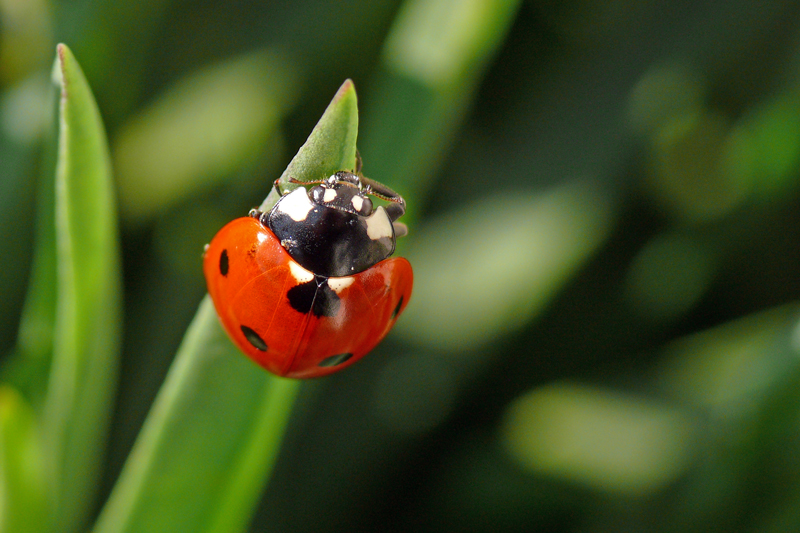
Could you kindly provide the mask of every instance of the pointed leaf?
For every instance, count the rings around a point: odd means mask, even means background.
[[[298,186],[289,180],[310,181],[323,179],[340,170],[354,170],[356,162],[356,147],[358,124],[357,98],[353,82],[348,79],[341,86],[307,140],[292,160],[278,181],[282,192],[290,191]],[[278,201],[279,195],[274,189],[260,207],[260,211],[267,211]]]
[[[59,122],[59,142],[56,181],[57,304],[52,367],[44,411],[44,437],[55,487],[55,522],[61,531],[69,532],[82,530],[93,507],[110,415],[113,407],[121,338],[121,288],[116,211],[108,149],[100,114],[86,80],[74,57],[66,46],[58,45],[56,72],[61,91]]]

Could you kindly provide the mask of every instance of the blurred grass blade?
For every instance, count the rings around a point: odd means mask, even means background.
[[[614,224],[614,205],[608,194],[593,182],[576,181],[539,193],[523,190],[507,193],[489,193],[478,202],[450,212],[416,228],[407,256],[419,273],[415,278],[415,303],[396,326],[396,330],[419,345],[464,357],[472,354],[486,361],[485,352],[477,349],[522,327],[543,311],[565,284],[605,242]],[[474,253],[477,246],[482,253]]]
[[[245,530],[278,454],[283,435],[300,382],[275,377],[258,368],[235,348],[222,329],[211,301],[206,297],[186,335],[171,369],[95,529],[94,533],[233,532]],[[354,167],[357,129],[356,97],[352,82],[347,81],[342,87],[307,141],[284,174],[305,181],[329,175],[340,169]]]
[[[0,384],[0,533],[39,533],[45,530],[48,517],[46,494],[47,489],[40,446],[40,437],[37,431],[35,415],[32,409],[14,389]]]
[[[52,368],[47,396],[45,400],[43,433],[54,485],[55,505],[54,521],[60,531],[69,532],[82,530],[92,509],[116,385],[121,336],[121,287],[116,214],[109,155],[101,118],[90,89],[76,60],[66,46],[58,45],[56,74],[61,91],[59,122],[59,145],[56,178],[55,212],[57,257],[57,301]]]
[[[150,105],[127,120],[116,132],[112,153],[120,194],[120,211],[124,222],[139,224],[149,221],[195,194],[209,190],[274,149],[280,147],[279,122],[292,105],[297,88],[296,74],[286,60],[277,53],[263,49],[229,59],[192,72],[176,81]]]
[[[717,416],[728,418],[750,415],[750,410],[742,410],[741,405],[755,406],[770,391],[777,391],[777,384],[798,371],[797,351],[800,346],[798,342],[800,307],[793,303],[744,317],[732,322],[679,339],[667,347],[659,374],[658,386],[670,396],[684,404],[705,410]],[[792,389],[797,390],[796,384],[792,383]]]
[[[601,387],[565,382],[555,382],[529,391],[511,403],[506,410],[502,434],[502,442],[508,454],[522,469],[533,473],[571,481],[602,492],[633,497],[640,497],[660,490],[679,477],[691,463],[696,430],[691,416],[672,405]]]
[[[57,153],[56,119],[57,103],[51,93],[48,103],[51,107],[50,128],[45,128],[42,161],[36,188],[34,251],[29,283],[20,320],[15,350],[9,358],[3,363],[0,380],[11,383],[38,411],[45,395],[53,345],[53,335],[56,311],[57,291],[55,217],[55,173]]]
[[[672,510],[685,524],[692,524],[692,531],[797,531],[800,524],[799,502],[800,486],[795,469],[800,401],[800,305],[791,303],[746,316],[727,323],[680,338],[670,343],[663,352],[655,383],[658,392],[677,404],[694,410],[704,425],[698,456],[699,469],[683,483],[682,496]],[[754,494],[772,497],[768,506],[760,498],[753,500]],[[741,513],[720,513],[719,509],[742,509]],[[698,501],[714,504],[698,505]]]
[[[521,2],[517,0],[405,0],[383,48],[382,67],[372,94],[378,95],[365,115],[362,131],[363,142],[360,148],[365,164],[365,174],[390,185],[406,195],[412,215],[414,207],[413,194],[421,194],[426,188],[423,184],[447,149],[471,102],[485,69],[503,41]]]

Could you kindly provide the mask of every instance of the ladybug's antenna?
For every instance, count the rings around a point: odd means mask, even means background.
[[[290,183],[301,185],[307,185],[311,184],[312,185],[321,184],[326,180],[308,181],[302,181],[290,176],[286,179]],[[283,196],[284,192],[281,187],[280,178],[277,178],[273,184],[274,188],[278,191],[279,195]]]

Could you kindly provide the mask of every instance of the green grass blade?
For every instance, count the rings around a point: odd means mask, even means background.
[[[300,382],[275,377],[258,368],[235,348],[222,329],[210,299],[206,296],[186,335],[173,365],[95,528],[94,533],[190,533],[233,532],[245,530],[274,463]],[[309,138],[284,174],[303,181],[317,179],[354,165],[357,116],[355,90],[349,80],[342,87]]]
[[[61,91],[59,118],[59,143],[56,176],[55,210],[57,267],[57,300],[52,367],[44,409],[43,435],[54,487],[55,506],[54,519],[58,531],[69,532],[83,530],[93,506],[116,385],[121,336],[121,287],[116,209],[108,149],[100,114],[86,80],[74,57],[66,46],[58,45],[56,72]]]
[[[261,492],[265,475],[274,462],[299,382],[277,378],[261,370],[239,353],[222,330],[209,297],[202,303],[108,503],[102,513],[95,532],[197,532],[242,530],[249,522],[251,511]]]

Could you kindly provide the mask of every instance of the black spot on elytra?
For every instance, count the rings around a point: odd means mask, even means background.
[[[229,269],[229,260],[227,250],[223,249],[220,257],[219,266],[220,273],[224,276],[227,276]]]
[[[328,286],[327,278],[320,276],[315,276],[315,279],[308,282],[299,284],[292,288],[287,293],[287,297],[292,308],[301,313],[305,314],[310,311],[317,317],[332,317],[337,314],[340,304],[340,300],[337,294]]]
[[[261,351],[267,351],[268,347],[262,338],[252,329],[246,326],[242,325],[240,328],[246,339],[257,349]]]
[[[403,303],[403,297],[402,295],[396,306],[392,314],[391,318],[392,320],[396,318],[400,311]]]
[[[345,362],[350,359],[354,355],[351,353],[343,353],[331,356],[330,356],[322,360],[318,365],[320,367],[330,367],[337,366]]]

